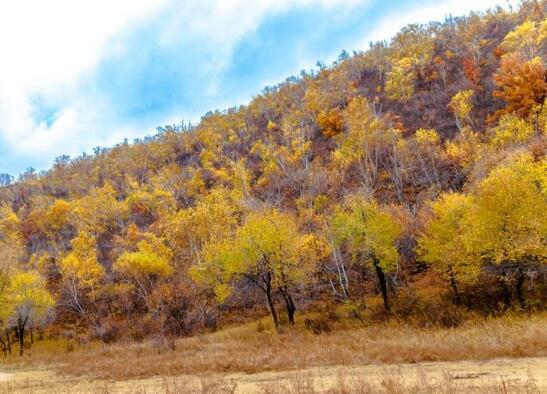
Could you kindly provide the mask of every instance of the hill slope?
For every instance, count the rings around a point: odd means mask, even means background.
[[[48,324],[54,333],[63,328],[109,341],[128,336],[138,339],[151,334],[180,335],[269,312],[276,325],[292,321],[296,311],[311,309],[326,314],[307,325],[320,331],[332,319],[376,319],[390,313],[425,324],[458,325],[465,313],[496,313],[516,305],[523,310],[546,306],[547,216],[546,108],[547,2],[526,0],[516,12],[499,10],[405,28],[388,43],[375,43],[369,50],[351,55],[343,53],[334,65],[291,78],[255,97],[247,106],[206,114],[197,125],[166,126],[155,136],[105,149],[71,160],[61,157],[45,174],[25,173],[16,183],[0,187],[0,298],[7,306],[0,315],[3,326],[23,336],[30,329]],[[343,300],[342,312],[332,313]]]

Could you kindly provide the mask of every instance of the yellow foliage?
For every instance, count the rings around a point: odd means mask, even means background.
[[[236,223],[237,208],[228,191],[219,188],[214,190],[198,201],[195,206],[178,212],[163,219],[162,225],[168,241],[176,255],[178,261],[188,265],[200,260],[203,247],[209,242],[222,240],[230,234]]]
[[[509,144],[520,143],[525,142],[531,138],[534,133],[534,129],[532,125],[519,117],[512,115],[503,115],[497,126],[492,131],[492,135],[490,141],[491,144],[497,147],[502,147]]]
[[[547,196],[545,188],[545,159],[535,163],[530,155],[524,154],[513,159],[507,164],[502,165],[495,169],[478,185],[471,210],[464,217],[462,225],[467,229],[464,235],[464,242],[467,252],[480,260],[494,263],[513,262],[519,262],[523,259],[537,258],[541,261],[547,262]]]
[[[391,215],[372,200],[368,200],[360,196],[353,196],[348,198],[344,205],[338,207],[331,219],[329,229],[336,245],[346,244],[357,263],[378,264],[383,270],[388,272],[394,270],[399,260],[399,255],[397,249],[397,241],[402,232],[401,226]]]
[[[270,278],[272,287],[285,287],[294,284],[305,284],[309,282],[318,262],[329,255],[330,249],[326,242],[313,234],[303,234],[298,231],[294,218],[290,215],[272,209],[267,211],[252,213],[247,217],[245,223],[238,228],[233,239],[220,242],[213,242],[207,246],[203,264],[195,266],[191,271],[193,278],[199,282],[206,283],[213,286],[218,299],[223,301],[230,293],[230,280],[235,277],[246,276],[254,279],[257,283],[261,283],[262,278],[266,275]]]
[[[386,93],[389,99],[405,102],[411,98],[414,92],[414,82],[416,78],[416,73],[414,70],[414,64],[412,58],[408,57],[404,57],[393,64],[392,69],[387,76],[385,87]]]
[[[434,129],[418,129],[415,133],[415,137],[417,142],[422,145],[435,145],[439,143],[440,139],[440,138],[438,134]]]
[[[456,139],[446,142],[445,147],[445,151],[448,157],[460,164],[464,168],[468,168],[472,166],[481,152],[481,144],[479,140],[479,136],[475,132],[465,127]]]
[[[449,280],[454,279],[463,283],[476,281],[480,272],[480,261],[466,253],[462,239],[466,228],[462,226],[462,219],[469,211],[473,202],[471,197],[457,193],[442,194],[435,202],[431,203],[431,208],[433,212],[433,217],[426,225],[424,233],[419,237],[417,251],[419,258],[432,266]]]
[[[90,234],[85,232],[81,232],[71,241],[71,251],[59,260],[59,269],[64,280],[78,283],[80,287],[93,289],[100,281],[104,275],[104,271],[97,258],[96,242],[94,237]]]
[[[328,111],[324,111],[319,113],[317,117],[317,122],[324,136],[330,137],[334,136],[342,132],[344,128],[344,120],[342,112],[337,108],[333,108]]]
[[[113,270],[131,279],[137,279],[153,277],[160,278],[165,278],[172,275],[173,269],[171,265],[172,253],[170,249],[166,246],[163,240],[149,233],[147,239],[140,241],[137,246],[137,250],[133,252],[125,252],[117,259],[113,266]]]
[[[70,215],[72,210],[72,206],[67,200],[58,199],[48,208],[47,215],[47,221],[52,231],[59,231],[69,223],[70,219]]]
[[[45,283],[37,272],[21,272],[13,275],[9,280],[9,284],[2,299],[0,297],[0,302],[3,306],[0,309],[0,321],[6,322],[10,320],[16,320],[20,319],[36,323],[45,316],[54,304],[54,300],[45,288]]]
[[[128,196],[125,201],[129,209],[133,213],[138,213],[146,215],[151,215],[154,217],[158,217],[161,215],[166,215],[175,210],[175,202],[172,194],[164,190],[158,189],[144,190],[136,185],[134,185],[134,189]]]
[[[507,52],[514,52],[523,54],[529,60],[537,56],[541,48],[547,37],[547,19],[545,19],[541,22],[536,22],[529,20],[524,22],[506,35],[500,46]]]
[[[4,238],[5,239],[11,238],[17,236],[19,229],[20,221],[16,213],[6,204],[2,204],[0,207],[0,239]]]
[[[471,112],[473,109],[473,104],[474,90],[465,90],[457,93],[453,96],[450,102],[449,107],[455,116],[457,124],[461,131],[469,122]]]
[[[79,231],[83,231],[97,236],[109,230],[113,230],[119,223],[127,218],[127,206],[123,202],[119,200],[116,192],[112,185],[108,184],[100,188],[95,188],[87,195],[79,199],[74,201],[74,205],[72,221],[75,224]]]

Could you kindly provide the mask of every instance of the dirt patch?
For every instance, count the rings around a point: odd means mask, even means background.
[[[356,366],[336,366],[309,368],[296,371],[276,371],[251,374],[239,373],[194,376],[186,375],[117,381],[80,379],[64,377],[50,371],[14,371],[0,374],[0,393],[41,393],[45,394],[76,393],[187,393],[195,392],[204,393],[300,393],[405,392],[441,393],[446,392],[523,392],[538,393],[547,392],[547,358],[518,358],[481,361],[437,362],[410,364],[386,365],[380,364]]]

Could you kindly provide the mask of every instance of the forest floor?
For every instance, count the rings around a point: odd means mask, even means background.
[[[217,393],[380,393],[454,393],[458,392],[547,393],[547,312],[533,315],[512,316],[467,322],[456,328],[419,328],[394,322],[331,332],[317,335],[300,327],[275,334],[263,323],[254,323],[217,332],[173,341],[160,339],[139,343],[119,343],[108,345],[94,342],[67,347],[63,341],[39,340],[24,357],[12,356],[0,362],[0,393]]]

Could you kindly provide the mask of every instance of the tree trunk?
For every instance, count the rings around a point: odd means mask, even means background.
[[[7,354],[7,346],[0,334],[0,344],[1,344],[4,357],[5,358]]]
[[[5,331],[7,342],[7,349],[10,355],[12,354],[11,343],[11,339],[9,334],[9,330],[7,330]]]
[[[19,356],[23,356],[24,348],[24,327],[21,321],[19,321],[18,324],[18,331],[19,349]]]
[[[285,303],[288,320],[289,324],[294,325],[295,323],[294,319],[294,315],[296,310],[296,307],[288,289],[284,288],[281,292],[283,296]]]
[[[274,300],[273,300],[270,287],[267,287],[266,291],[265,291],[269,308],[271,313],[275,329],[277,330],[279,327],[278,319],[277,314],[275,309]]]
[[[521,268],[517,268],[517,275],[516,292],[517,298],[522,309],[525,309],[525,301],[523,293],[524,277],[524,275]]]
[[[460,305],[461,301],[459,291],[457,285],[457,281],[454,273],[452,269],[453,268],[449,266],[448,270],[450,282],[452,288],[454,293],[456,304]]]
[[[373,261],[374,268],[375,268],[379,283],[384,305],[385,311],[389,313],[390,312],[390,308],[388,300],[387,287],[385,276],[385,275],[382,269],[379,264],[379,260],[375,259]]]
[[[17,322],[17,328],[18,332],[19,346],[20,347],[19,351],[19,355],[21,356],[23,355],[24,343],[24,339],[25,329],[28,321],[28,317],[27,317],[23,319],[19,318]]]
[[[511,294],[507,281],[507,275],[505,271],[505,269],[503,272],[500,280],[502,288],[502,294],[504,302],[506,308],[509,309],[511,305]]]

